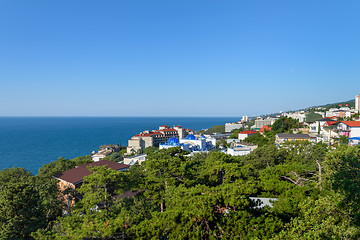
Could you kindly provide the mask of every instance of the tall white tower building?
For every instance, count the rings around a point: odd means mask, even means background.
[[[356,96],[355,97],[355,110],[358,112],[360,112],[360,94]]]

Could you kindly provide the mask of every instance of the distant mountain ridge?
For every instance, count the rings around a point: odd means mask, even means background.
[[[345,105],[347,104],[349,108],[354,108],[355,106],[355,99],[352,99],[347,101],[341,102],[339,102],[327,104],[315,106],[310,107],[303,109],[300,110],[308,110],[314,108],[320,108],[318,107],[328,108],[339,107],[340,104]]]
[[[334,108],[338,108],[340,104],[345,105],[347,104],[349,108],[355,108],[355,99],[351,99],[351,100],[340,102],[326,104],[313,106],[296,110],[292,110],[284,111],[285,112],[289,112],[306,111],[311,111],[317,108],[321,108],[320,107],[327,109]],[[280,114],[280,112],[276,113],[274,113],[262,115],[259,116],[261,117],[273,117]],[[251,119],[254,119],[258,116],[253,116],[255,117],[251,117]]]

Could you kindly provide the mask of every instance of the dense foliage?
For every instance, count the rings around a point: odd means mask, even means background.
[[[352,147],[341,145],[336,149],[329,149],[326,145],[320,144],[293,143],[278,147],[271,143],[266,143],[247,156],[234,157],[218,152],[203,153],[192,156],[178,148],[156,151],[149,151],[148,158],[141,166],[134,166],[124,172],[115,171],[104,167],[94,167],[92,175],[85,177],[84,182],[78,192],[82,194],[82,199],[73,207],[70,215],[62,216],[61,211],[62,203],[59,199],[55,180],[52,175],[89,161],[89,157],[70,160],[60,159],[41,168],[38,175],[34,177],[26,169],[18,168],[6,169],[0,172],[0,239],[209,239],[359,239],[360,214],[360,147]],[[259,207],[260,202],[252,197],[277,198],[272,207]],[[126,191],[133,193],[134,197],[122,197]]]
[[[202,130],[198,132],[200,133],[210,134],[217,133],[221,133],[225,132],[225,125],[214,125],[214,126],[206,130]]]
[[[314,122],[322,119],[323,118],[322,115],[312,112],[308,112],[310,113],[306,114],[306,122]]]
[[[290,131],[298,126],[298,120],[294,119],[295,118],[285,117],[280,117],[280,118],[276,120],[272,126],[272,131],[276,133],[279,133],[290,132]]]

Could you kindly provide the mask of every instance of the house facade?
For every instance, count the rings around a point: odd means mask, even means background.
[[[340,136],[346,136],[350,138],[356,137],[360,137],[360,121],[344,121],[340,122],[337,128],[338,131]]]
[[[333,119],[336,117],[328,117],[317,121],[313,122],[309,124],[310,129],[309,132],[313,134],[323,134],[324,132],[324,126],[330,126],[339,122]]]
[[[245,130],[247,131],[243,131],[239,133],[238,134],[238,138],[239,140],[243,140],[248,137],[253,135],[257,134],[257,131],[249,130]]]
[[[275,144],[278,145],[280,145],[286,142],[297,141],[306,141],[310,142],[310,136],[307,134],[276,134]]]
[[[255,124],[254,127],[256,129],[260,129],[265,126],[271,125],[275,124],[273,123],[278,119],[274,118],[270,118],[270,117],[265,119],[259,118],[257,118],[259,119],[255,120]]]

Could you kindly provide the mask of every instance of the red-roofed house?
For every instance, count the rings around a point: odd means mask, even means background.
[[[82,184],[83,178],[92,174],[92,172],[86,167],[90,166],[94,167],[99,166],[106,166],[114,170],[124,171],[129,169],[130,165],[123,164],[116,162],[105,160],[94,162],[77,166],[74,168],[60,173],[52,176],[58,180],[59,180],[58,185],[59,190],[62,192],[67,189],[73,189],[79,188]],[[76,200],[69,198],[69,194],[66,194],[62,197],[67,201],[68,207],[73,206]]]
[[[343,135],[349,137],[360,137],[360,121],[343,121],[341,122],[340,122],[337,128],[339,132],[340,135]]]
[[[324,134],[324,125],[329,126],[339,123],[339,122],[334,120],[334,118],[337,119],[335,118],[337,117],[327,117],[320,120],[318,120],[312,123],[310,123],[310,133],[317,134],[317,133]]]
[[[239,140],[243,140],[248,137],[253,135],[257,134],[257,131],[249,130],[245,130],[247,131],[243,131],[239,133],[238,134],[238,138]]]
[[[272,130],[272,128],[268,126],[264,126],[258,131],[262,134],[264,134],[265,130],[270,131]]]

